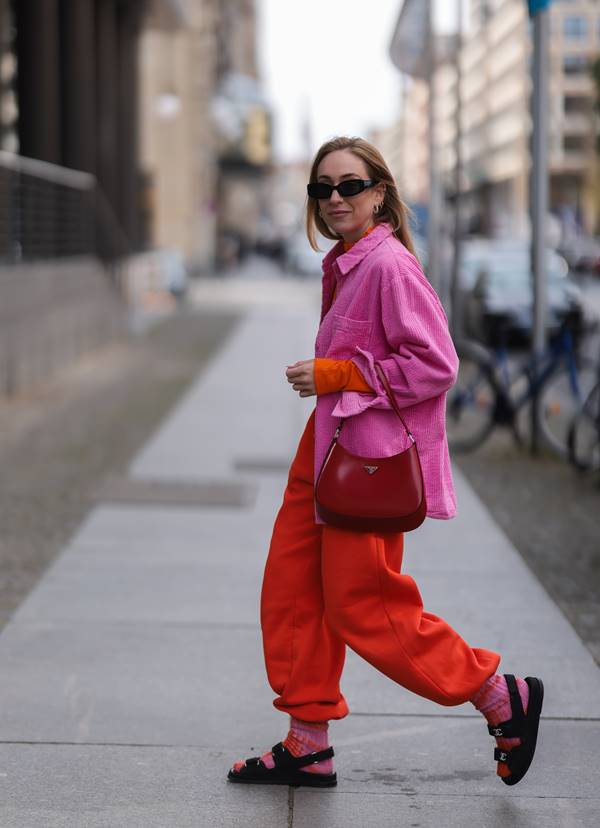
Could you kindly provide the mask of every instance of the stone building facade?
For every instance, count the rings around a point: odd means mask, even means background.
[[[228,242],[246,247],[255,243],[261,218],[264,183],[271,159],[270,114],[262,93],[257,65],[256,12],[255,0],[187,0],[185,18],[174,28],[163,27],[156,7],[141,37],[140,62],[141,94],[141,156],[144,179],[144,203],[147,217],[148,243],[161,247],[174,247],[182,252],[192,272],[206,272],[219,265]]]
[[[464,173],[462,188],[465,195],[465,212],[469,230],[496,235],[525,235],[528,230],[528,181],[530,166],[529,144],[531,129],[530,98],[531,33],[526,3],[521,0],[471,0],[468,24],[460,53],[463,107],[461,124]],[[561,220],[565,233],[578,228],[594,234],[600,230],[598,163],[596,149],[598,117],[594,107],[596,94],[590,71],[591,62],[600,54],[600,5],[593,0],[557,0],[550,6],[549,101],[549,137],[550,207]],[[407,186],[414,199],[427,198],[427,108],[428,88],[424,81],[409,80],[400,132],[402,136],[400,168],[412,171]],[[453,55],[436,70],[435,81],[439,162],[447,195],[453,197],[456,127],[456,68]]]

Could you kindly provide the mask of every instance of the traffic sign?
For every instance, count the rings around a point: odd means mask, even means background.
[[[533,17],[538,13],[547,9],[551,4],[552,0],[528,0],[529,12],[530,16]]]

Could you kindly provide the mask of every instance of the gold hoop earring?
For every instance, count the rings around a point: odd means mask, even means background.
[[[373,209],[373,213],[376,214],[378,214],[381,209],[382,205],[380,202],[379,204],[375,205]]]

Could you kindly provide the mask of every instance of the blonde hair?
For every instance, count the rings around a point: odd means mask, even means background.
[[[367,167],[369,178],[385,183],[385,191],[382,207],[379,213],[373,216],[375,223],[387,222],[391,225],[394,235],[412,254],[416,255],[408,226],[410,211],[400,197],[396,183],[383,157],[377,148],[365,140],[359,137],[338,136],[324,143],[318,150],[312,163],[309,180],[310,183],[316,182],[319,165],[325,156],[334,151],[347,149],[363,160]],[[314,251],[320,251],[316,239],[316,231],[328,239],[341,240],[341,236],[332,232],[318,211],[318,200],[308,198],[307,202],[306,223],[306,231],[309,242]]]

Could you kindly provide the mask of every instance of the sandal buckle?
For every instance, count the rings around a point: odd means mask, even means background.
[[[498,756],[498,761],[503,762],[507,762],[508,758],[508,753],[504,752],[500,752]]]
[[[492,735],[496,737],[502,737],[503,735],[503,731],[501,727],[495,727],[497,728],[493,728]]]

